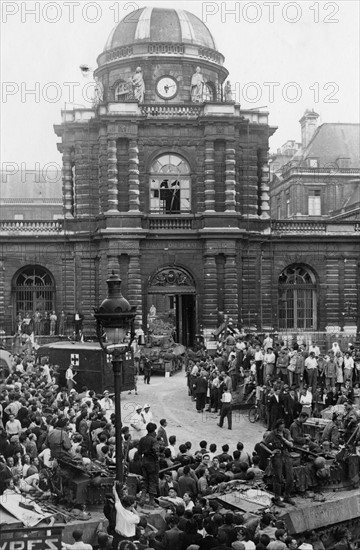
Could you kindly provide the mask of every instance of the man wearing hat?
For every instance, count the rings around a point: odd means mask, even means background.
[[[148,423],[153,421],[153,415],[151,411],[150,410],[150,406],[149,404],[145,404],[141,413],[145,423],[146,426]]]
[[[105,413],[106,419],[109,420],[111,415],[115,410],[115,406],[113,401],[110,397],[109,391],[105,390],[103,393],[103,397],[99,402],[102,409]]]
[[[157,425],[151,422],[146,425],[147,434],[140,439],[138,451],[141,458],[142,473],[144,480],[144,488],[142,492],[141,503],[145,504],[146,494],[149,494],[149,506],[155,506],[155,498],[158,492],[159,478],[159,443],[156,436]]]
[[[137,404],[135,407],[135,411],[132,415],[130,419],[130,434],[132,439],[139,439],[146,435],[146,425],[143,417],[141,413],[142,409],[141,405]]]

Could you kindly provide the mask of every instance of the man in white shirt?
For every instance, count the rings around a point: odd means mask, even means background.
[[[266,337],[263,342],[263,346],[265,353],[270,347],[272,350],[273,344],[273,340],[268,333],[267,335],[266,333]]]
[[[149,422],[153,422],[153,415],[151,411],[150,410],[150,406],[149,404],[145,404],[144,406],[141,414],[142,414],[145,424],[145,427]]]
[[[74,370],[74,365],[75,364],[71,363],[66,371],[65,376],[68,390],[69,394],[73,388],[74,390],[74,384],[75,386],[76,382],[74,379],[76,373]]]
[[[72,536],[74,540],[74,544],[70,544],[62,543],[62,546],[63,550],[92,550],[92,546],[89,544],[84,543],[82,540],[83,533],[80,529],[76,529],[72,532]]]
[[[114,535],[113,548],[117,548],[119,544],[122,540],[135,540],[136,526],[140,522],[140,518],[134,507],[134,506],[126,496],[120,500],[116,487],[114,484],[113,491],[115,501],[116,517],[115,531]]]
[[[100,405],[103,411],[105,411],[105,415],[107,420],[109,421],[110,419],[111,414],[115,411],[115,406],[113,401],[110,397],[109,395],[110,395],[108,390],[103,391],[103,397],[99,402]]]
[[[130,419],[130,432],[132,440],[138,440],[145,436],[147,433],[146,429],[146,425],[143,417],[141,413],[142,409],[141,405],[136,405],[135,411],[132,415]]]
[[[218,426],[222,428],[225,417],[227,418],[228,424],[228,429],[231,430],[232,428],[232,395],[230,391],[225,387],[225,389],[221,399],[222,404],[221,409],[220,417],[219,421]]]
[[[15,418],[14,414],[9,414],[9,420],[6,422],[5,427],[6,432],[9,439],[13,436],[16,435],[20,435],[18,434],[22,431],[22,427],[20,421],[16,419]]]
[[[315,352],[311,351],[309,355],[305,360],[304,366],[307,373],[308,382],[308,386],[312,388],[316,387],[317,379],[317,360],[315,356]]]

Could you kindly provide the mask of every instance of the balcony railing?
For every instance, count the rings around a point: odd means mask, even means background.
[[[191,119],[199,117],[202,107],[197,105],[167,105],[160,104],[156,105],[141,105],[141,113],[148,118],[172,118],[177,117],[187,119]]]
[[[324,167],[320,168],[311,168],[292,166],[289,167],[285,166],[282,169],[282,175],[287,177],[293,175],[311,175],[315,176],[328,175],[349,175],[353,174],[360,175],[360,168],[342,168],[334,166]]]
[[[302,233],[300,234],[326,233],[327,223],[319,221],[300,221],[284,220],[282,221],[271,221],[271,227],[272,231],[278,233]]]
[[[193,229],[193,219],[181,217],[173,216],[168,217],[161,217],[157,218],[151,217],[148,220],[149,226],[149,230],[161,231],[162,230],[170,231],[179,230],[189,230]]]
[[[0,233],[19,234],[57,234],[63,231],[63,220],[56,220],[54,221],[0,221]]]

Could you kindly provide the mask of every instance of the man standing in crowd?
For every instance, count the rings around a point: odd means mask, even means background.
[[[221,399],[222,404],[221,406],[220,419],[218,425],[218,426],[222,428],[223,426],[224,420],[226,416],[228,424],[228,429],[231,430],[232,428],[232,395],[230,391],[225,387]]]
[[[67,388],[69,393],[74,389],[74,385],[76,385],[76,382],[74,378],[76,375],[77,374],[74,369],[74,364],[71,362],[67,370],[66,369],[65,377],[67,385]]]
[[[275,424],[274,428],[265,439],[264,443],[272,452],[270,463],[270,468],[273,479],[273,488],[275,495],[274,500],[274,504],[279,507],[285,507],[281,498],[282,489],[284,488],[284,502],[291,504],[296,504],[291,498],[291,494],[293,489],[293,478],[292,461],[289,452],[292,448],[293,444],[290,440],[290,436],[284,432],[285,427],[284,420],[278,419]]]
[[[140,439],[138,451],[141,458],[142,473],[144,481],[144,488],[141,497],[141,503],[145,504],[146,495],[149,494],[149,505],[154,508],[155,504],[155,498],[158,492],[159,478],[159,443],[156,437],[156,431],[157,427],[156,424],[149,422],[146,427],[147,435]]]

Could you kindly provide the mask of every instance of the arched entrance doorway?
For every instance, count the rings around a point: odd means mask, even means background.
[[[196,328],[196,291],[194,279],[187,271],[179,267],[173,267],[169,268],[161,268],[150,278],[147,296],[147,325],[153,321],[155,317],[166,323],[172,324],[174,328],[174,337],[176,341],[186,346],[190,347],[194,344]]]

